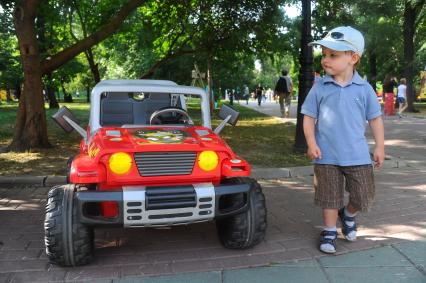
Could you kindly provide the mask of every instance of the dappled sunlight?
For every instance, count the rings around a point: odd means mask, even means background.
[[[388,224],[380,225],[377,227],[371,228],[363,227],[361,226],[357,234],[357,236],[364,239],[378,242],[387,240],[390,238],[404,240],[411,240],[409,241],[418,240],[426,240],[426,222],[422,221],[414,221],[413,223],[405,224]]]
[[[281,120],[273,117],[269,117],[271,118],[266,118],[255,120],[242,120],[238,121],[237,127],[240,126],[254,127],[260,125],[270,125],[281,124],[282,122]]]
[[[78,144],[66,146],[66,144],[60,145],[50,149],[41,149],[34,152],[24,152],[26,153],[12,152],[0,153],[0,176],[31,175],[35,176],[50,175],[65,175],[66,167],[66,163],[69,157],[78,153]]]
[[[424,146],[423,144],[413,144],[411,141],[398,139],[389,139],[385,140],[385,146],[402,146],[408,149],[409,148],[416,148],[420,149],[425,147]]]
[[[30,161],[37,160],[39,160],[44,157],[39,153],[33,152],[26,152],[22,153],[16,152],[9,152],[5,153],[0,153],[0,162],[9,161],[20,163],[26,163]]]

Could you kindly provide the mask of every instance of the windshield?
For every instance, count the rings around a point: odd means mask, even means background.
[[[158,93],[128,92],[103,92],[100,98],[100,126],[120,126],[129,127],[137,125],[158,125],[162,124],[175,125],[201,125],[201,100],[199,96],[194,96],[182,94]]]

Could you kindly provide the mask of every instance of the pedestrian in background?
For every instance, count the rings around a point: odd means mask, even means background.
[[[263,90],[264,90],[261,83],[260,82],[256,88],[255,92],[256,98],[258,102],[258,106],[262,106],[261,105],[263,94]]]
[[[279,78],[275,86],[275,96],[277,96],[279,101],[280,109],[280,110],[282,117],[289,117],[290,112],[291,98],[291,94],[293,90],[293,87],[292,80],[288,75],[288,71],[286,70],[282,70],[282,74]]]
[[[395,108],[395,98],[394,89],[398,84],[396,78],[391,76],[391,74],[386,74],[386,75],[383,81],[383,93],[385,101],[384,110],[384,115],[386,116],[390,116],[395,114],[394,110]]]
[[[408,105],[407,103],[406,92],[407,87],[406,84],[406,79],[401,77],[400,84],[397,89],[397,99],[399,104],[398,113],[399,118],[402,118],[402,114],[406,109]]]
[[[382,167],[384,160],[384,130],[380,105],[377,100],[376,95],[370,84],[361,78],[356,69],[364,48],[364,39],[362,34],[354,28],[345,26],[333,29],[321,40],[310,43],[310,45],[320,45],[322,49],[322,56],[321,63],[326,75],[315,83],[309,92],[300,112],[304,115],[303,126],[308,148],[307,155],[314,160],[314,173],[315,203],[323,208],[324,229],[321,234],[319,249],[325,253],[336,253],[337,230],[336,223],[339,217],[342,225],[342,232],[346,240],[355,242],[357,229],[355,217],[359,211],[367,211],[373,203],[375,191],[373,168],[365,133],[366,122],[367,120],[372,130],[376,145],[373,156],[376,168]],[[344,190],[349,191],[349,203],[344,207]]]
[[[230,104],[232,107],[234,99],[235,95],[235,93],[234,89],[231,89],[229,93],[229,98]]]
[[[249,97],[250,97],[249,90],[248,86],[246,84],[243,89],[243,92],[244,98],[246,101],[246,105],[248,105]]]

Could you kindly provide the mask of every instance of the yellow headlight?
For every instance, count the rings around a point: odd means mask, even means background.
[[[130,155],[126,153],[122,152],[118,152],[111,155],[109,159],[109,166],[112,172],[116,174],[123,174],[127,173],[130,169],[132,164],[132,159]]]
[[[204,151],[202,152],[201,152],[198,158],[198,164],[201,169],[208,172],[213,170],[217,167],[218,163],[218,155],[213,151]]]

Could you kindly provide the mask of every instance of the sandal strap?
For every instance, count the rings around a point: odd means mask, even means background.
[[[321,236],[320,243],[323,244],[330,244],[334,246],[335,246],[335,242],[337,237],[337,231],[330,231],[324,230],[321,232]],[[332,237],[334,238],[331,238]]]
[[[321,244],[325,244],[325,243],[334,245],[335,240],[336,242],[337,235],[337,231],[329,231],[325,230],[321,232]]]
[[[340,209],[342,210],[339,210],[339,216],[341,221],[342,227],[342,233],[346,235],[353,231],[357,231],[356,220],[355,222],[355,217],[351,217],[347,216],[344,212],[344,209]],[[347,225],[346,222],[346,221],[350,222],[354,222],[354,225],[352,226]]]

